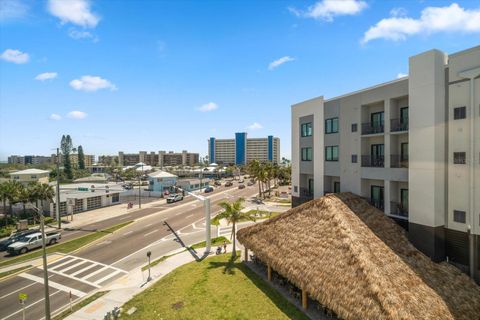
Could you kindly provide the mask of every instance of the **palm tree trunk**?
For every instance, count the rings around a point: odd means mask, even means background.
[[[234,221],[232,227],[233,237],[233,241],[232,254],[232,258],[235,258],[236,256],[236,234],[235,230],[236,224]]]

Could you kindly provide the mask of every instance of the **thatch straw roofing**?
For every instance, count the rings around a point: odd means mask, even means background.
[[[350,193],[341,193],[328,195],[297,207],[267,221],[239,230],[237,239],[248,248],[254,251],[255,255],[300,288],[305,288],[310,296],[337,313],[340,318],[349,319],[480,319],[480,287],[456,268],[446,263],[436,264],[412,246],[403,229],[380,211],[370,205],[363,199]]]

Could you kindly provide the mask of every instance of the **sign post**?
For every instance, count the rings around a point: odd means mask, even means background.
[[[69,295],[69,300],[70,308],[70,312],[73,312],[72,299],[72,293],[70,290]]]
[[[147,282],[152,280],[151,277],[151,269],[150,265],[151,257],[151,251],[149,251],[147,252],[148,262],[148,275]]]
[[[29,296],[25,293],[19,293],[19,301],[22,306],[22,315],[23,320],[27,319],[26,318],[25,313],[25,303],[28,297]]]

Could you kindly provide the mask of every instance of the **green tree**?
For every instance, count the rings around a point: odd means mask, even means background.
[[[9,210],[10,216],[13,216],[13,212],[12,208],[13,204],[20,202],[20,194],[23,187],[23,185],[19,183],[20,182],[13,180],[9,180],[11,181],[4,182],[4,187],[7,189],[5,190],[6,196],[6,200],[8,200],[9,204]]]
[[[232,235],[233,243],[232,258],[236,258],[236,235],[235,231],[237,222],[248,220],[255,221],[255,216],[250,211],[246,212],[242,212],[244,199],[240,198],[233,202],[224,201],[218,204],[224,211],[218,215],[213,219],[216,222],[222,219],[227,219],[228,224],[232,224]]]
[[[77,150],[78,150],[78,167],[80,170],[84,170],[85,168],[85,159],[83,149],[84,148],[80,145]]]
[[[73,178],[73,174],[70,156],[70,154],[72,151],[73,146],[72,141],[70,135],[63,135],[61,141],[61,146],[60,146],[63,157],[63,160],[64,172],[67,179],[72,180]],[[59,161],[59,159],[56,160]]]
[[[44,201],[52,201],[55,195],[54,187],[48,184],[42,183],[43,184],[39,184],[37,192],[38,192],[38,200],[42,201],[41,202],[41,206],[43,209],[44,203]]]

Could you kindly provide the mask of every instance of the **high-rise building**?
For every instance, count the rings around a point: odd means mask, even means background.
[[[95,157],[94,155],[90,155],[84,154],[84,162],[86,167],[88,166],[92,166],[95,162]],[[77,167],[78,167],[78,154],[76,153],[71,153],[69,156],[72,166]],[[51,161],[52,163],[56,163],[57,156],[56,154],[52,154],[51,157]],[[63,158],[63,156],[61,156],[59,157]],[[64,159],[60,160],[63,161],[63,160]]]
[[[408,230],[410,240],[419,249],[436,261],[447,259],[466,268],[480,278],[480,105],[480,46],[449,55],[438,50],[431,50],[409,58],[409,76],[330,99],[319,97],[292,105],[292,194],[294,206],[329,192],[347,191],[363,196],[387,215],[396,220]]]
[[[280,139],[276,137],[270,136],[266,138],[247,138],[247,133],[243,132],[239,133],[235,133],[235,139],[218,139],[211,137],[208,142],[208,154],[210,163],[214,163],[232,165],[244,165],[253,160],[257,160],[261,162],[267,162],[280,163]]]
[[[29,165],[27,164],[36,165],[43,164],[51,162],[51,158],[47,156],[29,155],[22,156],[16,155],[12,155],[8,157],[8,163],[11,164],[18,164]]]
[[[145,163],[146,165],[163,167],[164,166],[193,166],[199,163],[199,153],[190,153],[184,150],[180,153],[169,151],[168,153],[164,151],[159,151],[158,153],[152,152],[140,151],[139,153],[127,154],[123,152],[119,152],[118,157],[118,161],[120,166],[129,166],[134,165],[138,163]]]

